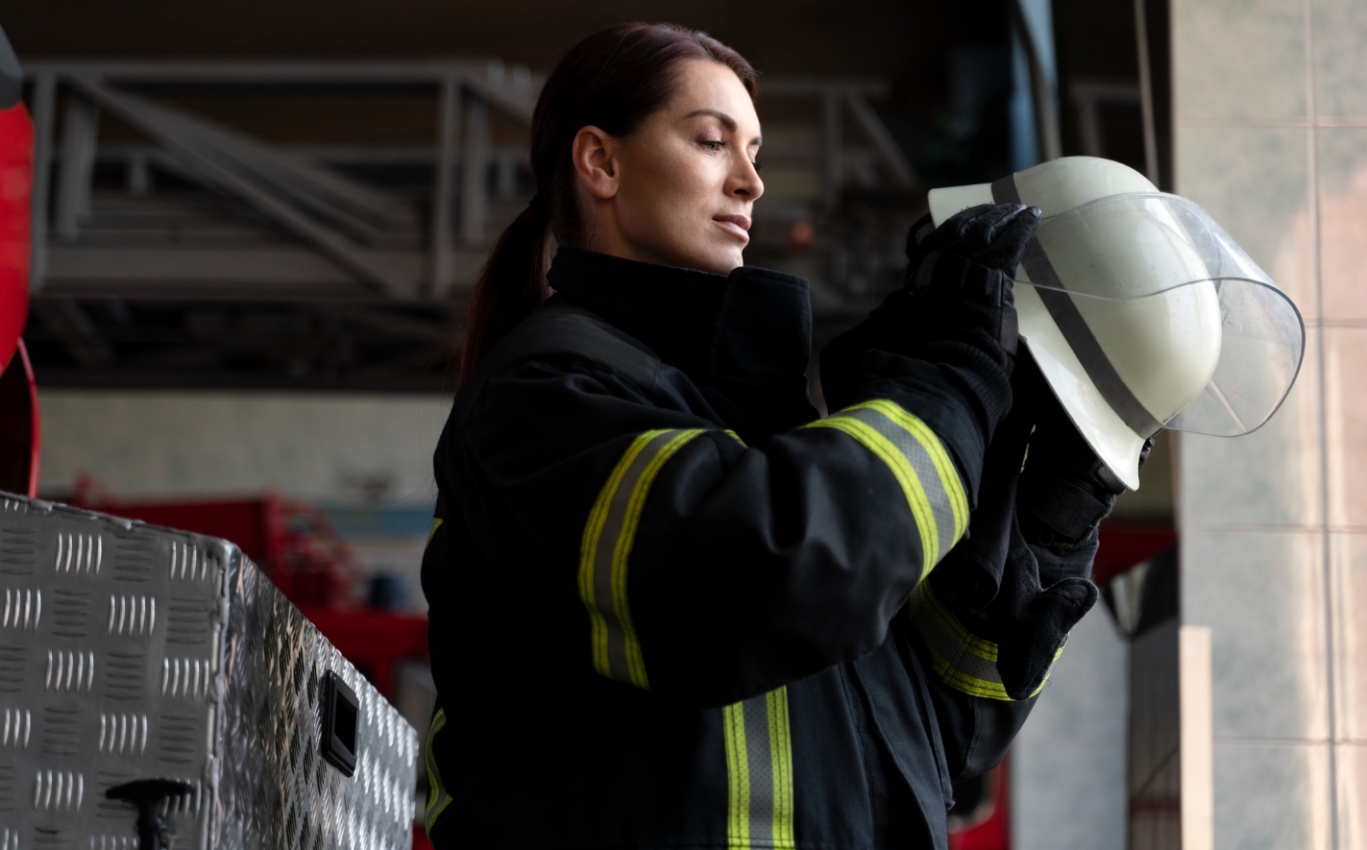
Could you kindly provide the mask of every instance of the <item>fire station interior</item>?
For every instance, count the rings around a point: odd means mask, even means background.
[[[1362,847],[1367,837],[1367,700],[1356,648],[1366,642],[1361,506],[1350,473],[1367,453],[1351,424],[1361,405],[1352,364],[1367,359],[1361,264],[1367,187],[1367,21],[1351,0],[1258,0],[1245,6],[1206,0],[930,0],[692,2],[323,3],[311,0],[204,5],[153,1],[13,0],[0,6],[0,24],[22,67],[22,104],[32,128],[24,345],[0,380],[6,491],[233,542],[422,736],[435,703],[419,567],[433,512],[432,452],[451,407],[470,289],[495,239],[532,198],[527,143],[537,90],[559,55],[588,33],[626,19],[662,20],[703,29],[739,50],[759,69],[765,196],[756,206],[746,262],[809,278],[816,352],[903,283],[906,230],[927,211],[930,189],[987,182],[1061,156],[1107,157],[1134,168],[1161,189],[1198,200],[1296,302],[1308,332],[1302,374],[1283,407],[1263,429],[1237,440],[1159,431],[1136,490],[1123,494],[1105,523],[1092,575],[1103,599],[1074,629],[1029,720],[999,768],[956,787],[948,845],[956,850]],[[24,807],[42,796],[23,775],[7,786],[8,713],[0,748],[0,845],[7,844],[5,794]],[[422,825],[429,773],[413,757],[413,848],[428,846]],[[810,394],[826,414],[814,357]]]

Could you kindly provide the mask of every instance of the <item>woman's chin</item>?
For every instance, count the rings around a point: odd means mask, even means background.
[[[696,257],[694,262],[689,264],[691,268],[722,275],[728,275],[735,269],[744,265],[743,249],[732,246],[709,250],[706,254]]]

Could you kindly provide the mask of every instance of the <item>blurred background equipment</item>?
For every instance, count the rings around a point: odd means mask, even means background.
[[[1354,494],[1363,444],[1360,373],[1367,356],[1361,225],[1367,205],[1367,68],[1357,4],[1343,0],[1287,5],[1154,0],[911,0],[657,3],[343,4],[251,1],[193,8],[166,0],[12,0],[0,20],[29,69],[22,92],[43,159],[32,173],[34,282],[25,339],[43,395],[42,495],[71,495],[83,470],[106,482],[117,504],[266,500],[315,504],[350,549],[360,576],[340,595],[353,604],[407,597],[401,612],[422,614],[415,573],[432,507],[430,454],[447,412],[465,290],[493,233],[526,200],[525,127],[509,94],[534,81],[573,42],[608,23],[645,16],[703,28],[736,47],[761,69],[767,196],[757,209],[749,261],[811,276],[818,346],[897,283],[906,227],[923,213],[925,190],[992,180],[1063,153],[1108,157],[1201,204],[1308,313],[1307,374],[1269,425],[1239,442],[1161,434],[1136,492],[1124,495],[1104,533],[1097,580],[1149,561],[1107,592],[1117,616],[1099,606],[1078,626],[1004,772],[969,794],[953,817],[956,847],[1122,849],[1271,846],[1345,850],[1362,844],[1367,690],[1359,657],[1367,503]],[[393,663],[390,699],[418,718],[429,683],[419,655]],[[1179,615],[1151,624],[1158,591],[1139,575],[1176,570]],[[1173,772],[1185,747],[1205,743],[1211,772]],[[31,421],[36,409],[3,401],[0,429]],[[1176,567],[1156,571],[1150,558],[1177,541]],[[1154,718],[1141,771],[1136,717]],[[1110,544],[1127,536],[1148,542],[1123,556]],[[889,137],[912,177],[903,181]]]
[[[0,490],[37,495],[40,441],[36,386],[29,358],[22,337],[27,319],[30,283],[31,229],[30,217],[33,145],[33,126],[22,98],[24,74],[10,45],[0,30],[0,412]]]

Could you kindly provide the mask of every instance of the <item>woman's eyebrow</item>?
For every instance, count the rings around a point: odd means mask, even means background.
[[[685,119],[695,117],[700,115],[713,117],[720,121],[728,131],[733,132],[737,130],[737,122],[730,116],[723,112],[713,109],[704,108],[696,110],[685,116]],[[762,137],[756,136],[749,144],[757,146],[762,145]]]
[[[737,128],[737,122],[730,116],[723,112],[713,109],[703,108],[705,109],[699,109],[685,116],[685,118],[690,118],[701,115],[713,117],[720,121],[728,131],[734,132]]]

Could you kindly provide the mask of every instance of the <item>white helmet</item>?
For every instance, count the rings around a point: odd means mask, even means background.
[[[1015,293],[1021,336],[1065,411],[1100,459],[1131,490],[1139,487],[1138,460],[1144,441],[1163,427],[1221,436],[1235,436],[1256,430],[1276,412],[1298,374],[1304,347],[1304,327],[1298,310],[1259,266],[1198,206],[1184,198],[1159,192],[1143,175],[1120,163],[1092,157],[1068,157],[1045,163],[991,183],[936,189],[929,193],[930,212],[936,227],[961,210],[978,204],[1016,202],[1042,208],[1044,217],[1017,271]]]

